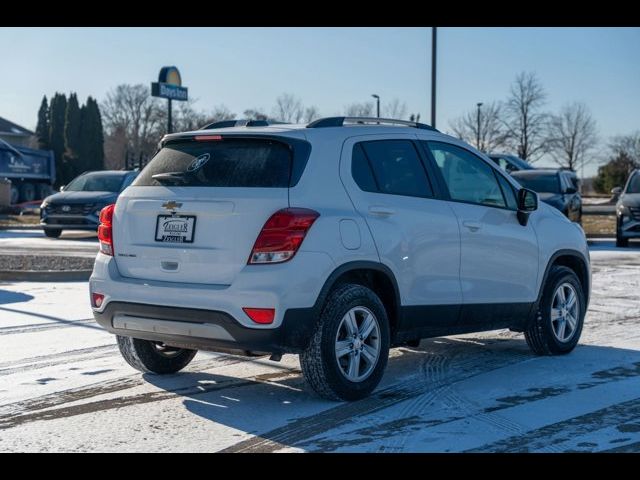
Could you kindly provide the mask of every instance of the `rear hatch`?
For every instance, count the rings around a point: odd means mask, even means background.
[[[306,161],[310,148],[307,142],[283,137],[214,135],[204,135],[168,141],[129,188],[118,199],[114,222],[114,250],[118,269],[123,276],[140,279],[205,284],[231,284],[235,277],[246,264],[255,241],[266,220],[277,210],[288,207],[288,187],[300,177],[294,161]]]

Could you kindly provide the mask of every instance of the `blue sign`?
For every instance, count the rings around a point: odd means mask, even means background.
[[[188,100],[188,89],[181,84],[181,76],[176,66],[169,66],[167,67],[162,67],[159,74],[158,81],[151,84],[152,92],[152,96],[157,97],[165,98],[173,100],[184,101]]]

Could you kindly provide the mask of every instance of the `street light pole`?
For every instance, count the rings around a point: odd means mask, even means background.
[[[480,142],[481,134],[480,136],[481,124],[481,107],[484,103],[480,102],[478,103],[477,104],[477,141],[476,145],[478,149],[479,151],[480,149]]]
[[[432,54],[431,83],[431,125],[434,129],[436,126],[436,71],[437,49],[437,27],[432,27]]]
[[[377,103],[377,118],[380,118],[380,99],[379,95],[375,94],[372,94],[372,97],[376,99]]]

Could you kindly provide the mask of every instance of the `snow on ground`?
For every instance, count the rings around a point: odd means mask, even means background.
[[[201,352],[183,373],[164,377],[138,374],[121,360],[113,337],[97,327],[91,319],[86,283],[0,283],[0,451],[338,451],[378,452],[451,451],[640,451],[640,288],[640,249],[616,249],[611,241],[596,241],[591,252],[594,272],[592,298],[580,346],[572,354],[560,357],[533,357],[520,334],[504,331],[423,340],[419,348],[394,349],[381,386],[368,398],[351,404],[322,401],[309,390],[301,377],[297,357],[288,354],[281,362]]]

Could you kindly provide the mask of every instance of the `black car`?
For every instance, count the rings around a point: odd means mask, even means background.
[[[581,222],[582,212],[582,199],[577,187],[577,177],[574,172],[562,169],[532,169],[513,172],[512,175],[523,187],[536,191],[539,195],[540,200],[556,208],[566,215],[569,219],[575,222]]]
[[[627,247],[630,238],[640,238],[640,170],[634,170],[629,177],[624,188],[617,187],[612,190],[612,193],[619,196],[616,207],[617,222],[616,235],[616,245],[619,247]]]
[[[40,212],[41,219],[40,224],[43,228],[46,236],[56,238],[60,236],[63,230],[97,230],[99,222],[99,213],[106,205],[114,203],[120,193],[133,182],[137,175],[138,171],[96,171],[94,172],[86,172],[78,176],[67,185],[61,188],[61,191],[45,198],[41,206]]]
[[[513,155],[500,153],[489,153],[489,158],[501,168],[509,173],[517,171],[535,169],[529,163],[522,159]]]

